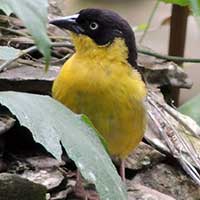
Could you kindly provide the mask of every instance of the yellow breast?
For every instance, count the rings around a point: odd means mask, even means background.
[[[73,111],[77,113],[84,113],[90,118],[94,125],[104,138],[106,140],[110,154],[122,158],[128,155],[133,148],[135,148],[142,138],[143,136],[146,122],[144,105],[143,104],[144,98],[146,94],[146,90],[139,74],[131,68],[127,62],[127,49],[123,40],[117,38],[111,45],[99,47],[92,40],[85,36],[79,36],[73,35],[73,39],[76,47],[76,52],[64,65],[60,73],[54,82],[52,91],[53,97],[61,102]]]

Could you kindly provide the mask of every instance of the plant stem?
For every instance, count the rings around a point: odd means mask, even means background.
[[[137,48],[138,52],[138,53],[147,55],[155,57],[161,59],[169,61],[175,61],[173,62],[179,61],[183,62],[200,63],[200,59],[196,58],[186,58],[174,56],[168,56],[153,52],[153,51],[148,50],[140,48]],[[4,71],[7,67],[15,61],[20,58],[26,54],[30,53],[37,50],[37,47],[35,46],[33,46],[31,47],[21,51],[21,53],[16,57],[12,59],[6,61],[1,65],[0,66],[0,72]],[[71,43],[67,42],[52,42],[51,45],[53,47],[66,47],[68,48],[70,53],[72,53],[73,45]]]
[[[147,25],[141,37],[140,38],[139,42],[141,45],[143,41],[145,36],[146,36],[147,33],[151,24],[153,17],[159,5],[160,1],[158,0],[157,0],[155,5],[154,6],[152,11],[148,20]]]
[[[16,57],[6,61],[1,65],[0,66],[0,72],[4,71],[4,69],[5,71],[7,67],[15,61],[22,57],[23,56],[29,53],[33,52],[37,50],[37,47],[35,46],[31,46],[33,47],[30,47],[24,50],[21,50],[21,51]],[[66,47],[68,48],[70,53],[72,53],[73,49],[72,51],[73,46],[68,42],[55,42],[51,43],[51,46],[54,47]]]
[[[0,72],[4,71],[8,66],[21,57],[28,53],[30,53],[38,49],[37,48],[36,46],[33,46],[31,47],[21,51],[18,55],[18,56],[15,57],[15,58],[8,60],[1,65],[0,68]]]
[[[13,33],[17,35],[24,36],[26,37],[29,36],[28,34],[21,31],[10,28],[8,28],[0,26],[0,30],[2,30]]]
[[[200,63],[200,58],[187,58],[176,56],[169,56],[160,54],[155,52],[140,48],[137,49],[138,53],[147,55],[155,57],[161,59],[169,61],[178,62],[176,61],[183,62],[198,63]]]

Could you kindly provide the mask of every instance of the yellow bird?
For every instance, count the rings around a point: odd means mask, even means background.
[[[106,141],[110,155],[120,158],[121,162],[121,168],[120,173],[123,179],[125,178],[124,169],[124,159],[139,143],[142,139],[145,130],[146,122],[144,100],[146,93],[145,85],[140,75],[137,70],[137,54],[134,34],[131,28],[127,22],[115,12],[109,10],[88,8],[82,10],[77,14],[67,17],[63,17],[49,22],[61,28],[68,29],[71,33],[72,41],[75,47],[75,52],[71,58],[66,61],[53,85],[52,93],[54,98],[61,102],[76,113],[82,113],[88,116],[96,128]]]

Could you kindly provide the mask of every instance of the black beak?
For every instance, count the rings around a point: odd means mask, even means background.
[[[75,15],[65,17],[61,17],[54,20],[51,20],[49,23],[59,27],[60,28],[64,28],[69,30],[70,31],[74,32],[78,34],[84,33],[84,29],[76,22],[77,17],[78,19],[79,14],[75,14]]]

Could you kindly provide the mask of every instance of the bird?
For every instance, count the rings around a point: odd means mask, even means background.
[[[123,180],[125,180],[124,160],[139,143],[142,139],[146,128],[146,116],[145,99],[147,91],[141,75],[138,70],[137,59],[137,51],[134,33],[131,27],[125,19],[115,12],[111,10],[94,8],[86,8],[72,15],[51,20],[50,23],[60,28],[69,30],[71,38],[75,48],[75,53],[65,62],[53,84],[52,91],[52,96],[77,114],[84,114],[89,117],[94,126],[104,139],[107,145],[108,152],[111,157],[116,157],[121,161],[120,168],[120,174]]]

